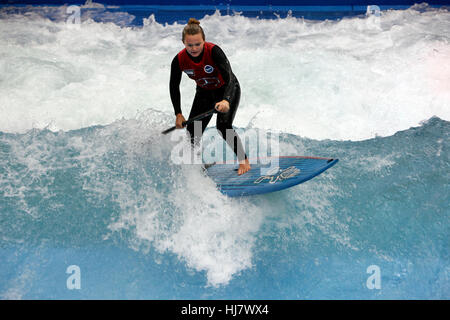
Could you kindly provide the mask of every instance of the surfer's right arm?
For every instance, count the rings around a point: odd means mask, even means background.
[[[182,73],[180,67],[179,68],[178,56],[175,56],[171,64],[170,84],[169,85],[170,89],[170,93],[171,99],[176,117],[176,128],[181,128],[183,127],[182,123],[186,120],[182,114],[181,109],[181,96],[179,86],[181,81]]]

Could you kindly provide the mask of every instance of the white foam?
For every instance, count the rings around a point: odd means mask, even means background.
[[[277,130],[317,139],[342,139],[361,140],[379,135],[386,136],[413,126],[434,115],[446,120],[450,119],[449,91],[450,68],[450,48],[448,35],[450,31],[450,13],[446,10],[417,6],[411,9],[385,12],[376,20],[372,17],[358,17],[336,21],[315,22],[289,17],[284,19],[270,20],[251,19],[241,16],[222,16],[218,13],[201,19],[208,40],[219,44],[226,53],[242,86],[241,105],[234,124],[244,128],[251,120],[254,127]],[[134,119],[137,111],[151,107],[173,115],[168,89],[171,59],[183,48],[180,38],[182,25],[159,25],[152,16],[145,20],[143,28],[121,27],[111,23],[97,23],[90,19],[83,20],[79,28],[71,28],[62,18],[51,21],[39,15],[15,15],[2,13],[0,23],[0,130],[6,132],[23,132],[33,127],[68,130],[99,124],[108,124],[122,118]],[[182,110],[188,114],[194,93],[194,83],[183,76],[182,87]]]
[[[260,210],[245,201],[231,201],[217,191],[214,183],[203,175],[198,167],[192,166],[186,166],[174,174],[173,187],[170,194],[159,194],[159,190],[144,190],[149,196],[148,201],[138,201],[130,196],[129,187],[118,188],[119,194],[118,201],[122,208],[122,213],[119,218],[110,225],[110,229],[116,232],[122,230],[134,230],[133,246],[137,249],[141,249],[146,243],[162,253],[167,251],[175,254],[191,268],[196,271],[205,271],[208,285],[218,286],[227,284],[235,274],[252,266],[253,248],[256,238],[256,234],[263,220]],[[137,202],[142,204],[136,207]]]

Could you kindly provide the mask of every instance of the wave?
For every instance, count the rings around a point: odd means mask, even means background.
[[[225,17],[218,12],[200,19],[208,40],[218,44],[224,49],[242,86],[242,98],[235,125],[244,128],[248,126],[298,135],[314,139],[363,140],[379,136],[389,136],[406,129],[434,116],[450,120],[448,77],[450,79],[449,12],[444,8],[437,9],[422,5],[403,10],[386,10],[378,17],[353,17],[332,21],[316,21],[290,17],[269,20],[250,18],[237,14]],[[23,133],[33,128],[68,131],[98,125],[107,125],[121,119],[134,119],[149,106],[167,114],[173,113],[168,90],[170,64],[173,57],[182,47],[180,40],[181,24],[159,24],[152,15],[146,18],[141,28],[121,23],[123,17],[106,7],[99,9],[105,17],[96,20],[84,15],[76,26],[67,23],[67,7],[43,7],[4,8],[0,10],[0,108],[0,131],[14,133]],[[184,78],[181,85],[183,112],[188,113],[195,89],[192,82]]]
[[[203,174],[198,165],[174,165],[169,156],[176,142],[158,136],[166,124],[151,122],[155,117],[152,112],[136,120],[121,120],[106,126],[95,126],[78,130],[53,132],[47,129],[34,129],[22,134],[0,133],[0,197],[2,220],[0,247],[33,247],[80,248],[96,246],[126,247],[142,254],[158,253],[161,261],[172,255],[187,269],[207,280],[202,282],[214,288],[228,285],[250,270],[267,267],[277,251],[289,265],[297,250],[312,255],[328,253],[356,257],[362,253],[373,255],[382,262],[404,260],[418,262],[421,258],[437,260],[433,267],[443,268],[448,261],[447,226],[449,215],[446,198],[442,196],[448,194],[449,168],[448,144],[450,131],[450,122],[434,117],[422,124],[388,137],[379,137],[363,141],[312,140],[289,134],[280,135],[280,150],[283,155],[310,155],[340,158],[339,164],[320,176],[302,185],[272,194],[238,199],[229,199],[216,190],[213,182]],[[207,129],[207,135],[217,135],[216,130]]]
[[[380,16],[351,17],[333,21],[314,21],[290,16],[271,20],[249,18],[239,14],[223,16],[218,12],[200,19],[209,40],[223,47],[242,86],[242,99],[234,124],[241,136],[255,132],[278,137],[281,155],[301,155],[339,158],[338,164],[313,180],[278,193],[235,199],[224,197],[197,165],[176,165],[171,157],[179,141],[159,133],[173,124],[174,119],[168,91],[170,61],[182,47],[180,40],[182,24],[160,24],[150,15],[139,28],[133,24],[135,17],[117,8],[102,7],[82,13],[79,26],[67,25],[67,7],[1,7],[0,12],[0,234],[0,298],[104,298],[195,299],[202,298],[295,299],[352,298],[412,299],[448,298],[448,240],[449,136],[450,21],[448,9],[417,5],[405,10],[383,10]],[[60,273],[72,260],[88,272],[88,286],[78,294],[61,287],[65,280]],[[369,292],[364,284],[368,265],[381,266],[383,291]],[[183,111],[188,112],[194,93],[193,84],[184,78],[181,84]],[[208,128],[204,136],[208,144],[222,144],[214,128]]]

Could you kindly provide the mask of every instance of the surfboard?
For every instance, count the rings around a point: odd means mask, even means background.
[[[338,159],[316,157],[294,156],[282,156],[280,157],[258,158],[257,161],[250,160],[251,166],[251,170],[240,176],[236,173],[239,167],[238,163],[217,163],[205,165],[205,172],[216,183],[219,190],[224,194],[230,197],[234,197],[245,196],[268,193],[282,190],[305,182],[315,177],[336,164]]]

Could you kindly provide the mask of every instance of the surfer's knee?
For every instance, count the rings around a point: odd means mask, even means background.
[[[217,125],[216,129],[225,140],[228,139],[232,139],[237,137],[237,134],[234,129],[231,125],[223,124],[225,125]]]
[[[218,123],[216,127],[216,128],[220,135],[224,138],[226,137],[226,131],[227,127],[225,125]]]

